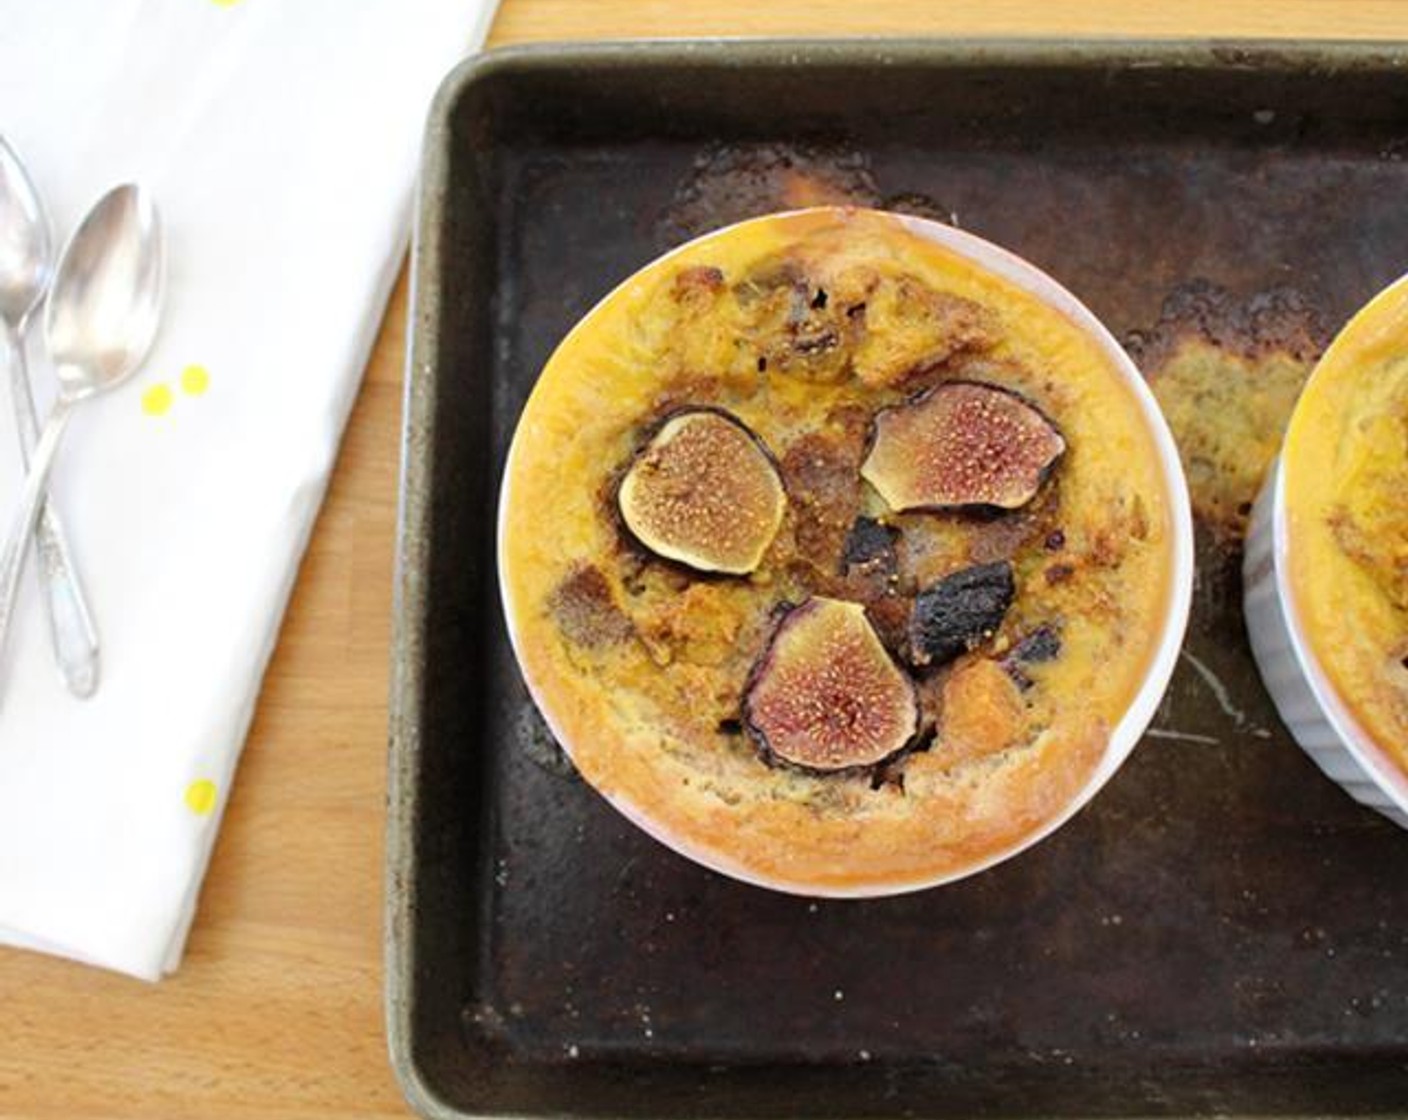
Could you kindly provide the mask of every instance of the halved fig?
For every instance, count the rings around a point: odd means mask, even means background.
[[[884,649],[859,604],[815,596],[784,615],[751,673],[743,707],[746,727],[765,752],[794,764],[822,772],[873,764],[904,748],[918,732],[919,712],[915,686]]]
[[[923,589],[916,598],[910,620],[909,644],[911,661],[918,666],[943,664],[986,641],[999,628],[1016,593],[1011,564],[1002,561],[962,569]]]
[[[860,473],[895,511],[988,507],[1003,510],[1017,509],[1031,501],[1067,446],[1060,432],[1041,412],[1011,390],[981,382],[946,381],[907,403],[881,410],[875,417],[870,449]]]
[[[619,509],[629,531],[651,552],[701,571],[744,575],[757,568],[780,526],[786,507],[786,494],[777,469],[760,439],[735,417],[722,410],[702,408],[679,412],[668,418],[635,457],[620,484],[617,497]]]

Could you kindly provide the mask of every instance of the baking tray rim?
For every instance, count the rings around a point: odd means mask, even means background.
[[[404,372],[395,548],[388,723],[388,770],[384,918],[383,984],[388,1055],[402,1094],[416,1113],[432,1120],[465,1120],[469,1115],[443,1098],[425,1077],[415,1055],[412,1023],[416,961],[413,928],[417,906],[415,826],[419,816],[424,630],[428,585],[426,542],[431,519],[435,424],[434,402],[440,375],[435,359],[443,295],[434,281],[443,252],[438,202],[448,191],[452,116],[465,89],[500,74],[527,74],[558,69],[667,69],[684,64],[704,64],[723,70],[782,64],[803,70],[830,63],[931,67],[937,70],[1032,67],[1225,70],[1327,73],[1339,71],[1408,70],[1408,40],[1143,37],[892,37],[888,36],[652,38],[544,42],[495,48],[464,58],[443,77],[430,103],[423,132],[409,263],[408,326]],[[531,1113],[498,1113],[506,1120],[539,1120]]]

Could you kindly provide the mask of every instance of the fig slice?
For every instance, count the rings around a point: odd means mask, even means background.
[[[757,568],[777,532],[786,510],[786,493],[774,462],[759,438],[738,419],[724,410],[695,408],[670,415],[636,455],[621,482],[617,496],[619,510],[630,533],[650,551],[700,571],[742,575]]]
[[[861,604],[814,596],[783,616],[750,675],[742,711],[747,729],[765,753],[795,765],[823,772],[874,764],[906,747],[918,732],[919,712],[915,685],[888,654],[872,628]]]
[[[1031,501],[1065,450],[1065,439],[1051,421],[1018,394],[1000,386],[974,381],[946,381],[907,403],[880,410],[875,417],[869,453],[861,467],[861,475],[894,511],[959,509],[967,507],[1014,510]]]
[[[1011,566],[1006,560],[961,569],[922,590],[916,598],[911,616],[909,635],[910,661],[919,666],[943,664],[973,649],[991,636],[1001,624],[1015,596],[1015,583]]]

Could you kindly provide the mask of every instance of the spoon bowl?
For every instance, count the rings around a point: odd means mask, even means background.
[[[139,368],[154,341],[159,320],[163,283],[162,239],[158,214],[149,192],[134,184],[125,184],[110,191],[92,209],[69,240],[59,264],[44,318],[44,332],[63,396],[73,401],[119,384]]]
[[[37,192],[16,152],[0,136],[0,316],[19,332],[48,287],[53,275],[53,243],[50,225]]]

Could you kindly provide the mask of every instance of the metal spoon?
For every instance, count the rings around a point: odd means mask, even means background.
[[[0,336],[10,377],[10,388],[22,464],[28,469],[30,453],[38,438],[38,428],[25,359],[23,339],[30,317],[41,302],[53,275],[53,251],[50,227],[37,190],[17,154],[0,135]],[[95,625],[57,510],[47,501],[40,512],[36,536],[41,583],[46,593],[52,641],[58,666],[70,691],[81,698],[92,695],[99,680],[99,646]]]
[[[13,526],[0,559],[0,652],[8,636],[29,539],[35,528],[61,437],[75,408],[90,397],[113,388],[131,376],[148,353],[156,334],[163,294],[163,247],[159,218],[150,194],[137,185],[125,184],[103,196],[83,220],[63,251],[44,319],[45,336],[59,383],[59,392],[36,446]]]

